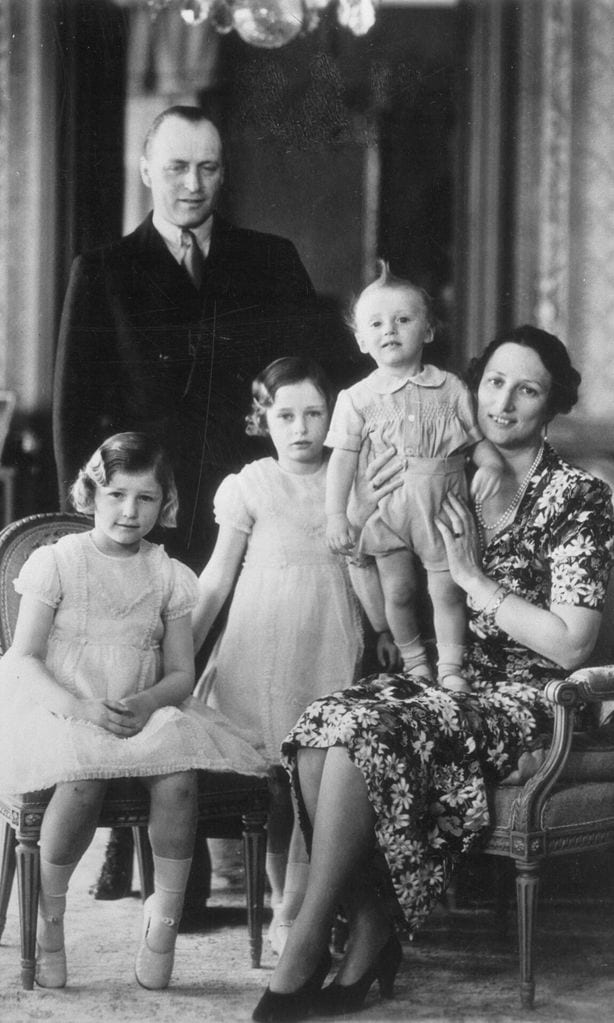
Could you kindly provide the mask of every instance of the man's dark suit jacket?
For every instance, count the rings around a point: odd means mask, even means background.
[[[202,289],[199,294],[156,230],[150,216],[131,234],[113,244],[78,257],[74,262],[62,315],[54,385],[54,444],[62,499],[81,466],[106,436],[132,428],[156,434],[168,451],[176,473],[180,502],[179,528],[165,535],[166,548],[200,571],[211,550],[214,532],[212,498],[222,478],[265,450],[252,447],[244,432],[244,417],[250,406],[250,381],[274,358],[288,354],[318,354],[315,338],[320,329],[314,289],[291,241],[278,237],[238,228],[215,216]]]

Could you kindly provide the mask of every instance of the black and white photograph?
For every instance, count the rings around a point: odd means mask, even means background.
[[[340,1018],[351,1023],[604,1023],[614,1005],[614,574],[614,0],[0,0],[0,1018],[7,1023],[296,1023]]]

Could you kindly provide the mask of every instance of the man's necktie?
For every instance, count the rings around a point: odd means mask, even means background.
[[[183,263],[195,287],[200,290],[202,284],[204,272],[204,258],[193,232],[184,229],[182,232],[182,243],[184,250]]]

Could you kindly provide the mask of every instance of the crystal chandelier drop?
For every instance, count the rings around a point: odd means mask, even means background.
[[[188,25],[200,25],[207,21],[222,35],[235,30],[244,41],[257,47],[273,49],[283,46],[302,33],[313,31],[318,25],[322,11],[332,4],[336,4],[338,23],[357,36],[365,35],[375,22],[375,6],[379,0],[144,0],[154,15],[167,8],[176,8]]]

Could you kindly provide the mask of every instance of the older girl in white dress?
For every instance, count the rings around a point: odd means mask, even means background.
[[[253,384],[253,411],[248,420],[248,432],[270,437],[278,457],[257,460],[223,481],[215,497],[215,515],[220,528],[215,551],[200,578],[200,599],[195,615],[195,641],[200,646],[236,582],[228,619],[195,693],[206,699],[239,726],[271,767],[273,803],[269,826],[267,870],[272,889],[274,920],[270,935],[274,951],[282,947],[285,933],[302,899],[307,863],[299,832],[295,832],[288,857],[288,791],[275,781],[282,740],[310,701],[353,682],[362,654],[361,622],[344,560],[332,554],[326,546],[324,504],[326,466],[323,446],[333,400],[330,386],[318,365],[300,358],[282,358],[269,365]]]

